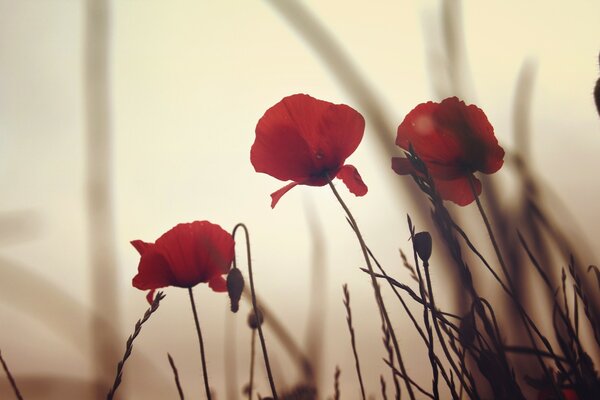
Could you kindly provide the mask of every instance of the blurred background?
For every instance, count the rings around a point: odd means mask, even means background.
[[[266,110],[288,94],[301,93],[354,107],[367,118],[362,146],[350,157],[370,189],[366,197],[356,198],[338,184],[374,253],[396,279],[408,281],[397,250],[409,251],[406,213],[411,214],[418,229],[428,229],[427,203],[409,179],[392,173],[389,156],[402,154],[394,145],[395,131],[405,114],[419,103],[456,95],[484,109],[508,155],[523,155],[538,181],[547,183],[549,207],[559,204],[563,225],[571,237],[587,237],[587,249],[598,246],[600,124],[591,93],[599,74],[600,2],[512,1],[502,2],[419,0],[364,2],[354,1],[282,1],[0,0],[0,348],[26,398],[103,398],[136,320],[148,308],[144,294],[131,286],[139,258],[129,240],[153,241],[177,223],[207,219],[230,231],[238,221],[248,224],[257,291],[299,346],[321,360],[315,367],[322,398],[332,394],[334,366],[341,366],[342,398],[359,397],[342,300],[342,283],[349,284],[359,352],[365,366],[367,393],[379,393],[379,374],[386,373],[380,326],[369,280],[359,269],[363,262],[359,246],[328,188],[296,187],[272,211],[269,195],[284,183],[255,172],[248,157],[256,123]],[[119,390],[121,398],[165,399],[177,397],[166,354],[174,356],[187,397],[203,397],[197,344],[186,290],[168,287],[166,299],[136,341]],[[195,291],[207,350],[209,375],[218,398],[232,398],[225,380],[236,379],[239,388],[247,381],[250,335],[245,323],[248,304],[232,319],[226,298],[201,285]],[[265,332],[279,384],[292,386],[303,374],[272,331]],[[413,342],[416,336],[399,309],[391,315],[407,360],[421,360],[425,353]],[[496,176],[498,197],[509,207],[516,192],[510,161]],[[475,210],[453,208],[471,229],[472,236],[485,242]],[[443,270],[432,265],[434,285],[443,299],[446,278]],[[1,375],[0,398],[12,398],[5,376]],[[269,392],[261,367],[257,389],[263,396]],[[235,348],[237,360],[226,371],[225,354]],[[594,251],[588,251],[583,263],[598,263]],[[420,362],[413,362],[410,371],[419,377]]]

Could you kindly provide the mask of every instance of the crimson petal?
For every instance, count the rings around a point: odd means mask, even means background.
[[[147,293],[146,298],[146,299],[151,306],[154,300],[154,296],[156,289],[152,289]]]
[[[153,250],[148,250],[141,257],[138,269],[138,273],[132,280],[133,286],[141,290],[154,289],[171,285],[175,283],[173,275],[165,258],[159,253]]]
[[[218,292],[225,292],[227,291],[227,287],[226,280],[221,275],[217,275],[208,281],[209,288],[210,287],[213,291]]]
[[[355,167],[346,163],[339,171],[336,177],[342,180],[342,182],[346,185],[350,192],[357,196],[363,196],[367,193],[368,189],[366,185],[363,181],[359,173]]]
[[[409,159],[404,157],[393,157],[392,160],[392,168],[397,174],[402,175],[407,175],[412,173],[415,172],[415,171]]]
[[[453,202],[460,206],[465,206],[471,203],[475,200],[470,186],[469,179],[473,179],[477,196],[479,196],[482,190],[481,182],[473,175],[469,177],[465,177],[457,179],[449,180],[435,179],[435,185],[438,192],[443,199],[452,201]]]
[[[271,194],[272,201],[271,202],[271,208],[274,208],[279,201],[282,196],[294,187],[298,185],[299,184],[295,182],[291,182],[293,183],[288,184],[282,188],[276,191]]]
[[[141,240],[134,240],[130,242],[140,255],[143,255],[145,251],[149,248],[155,244],[151,243],[148,243]]]

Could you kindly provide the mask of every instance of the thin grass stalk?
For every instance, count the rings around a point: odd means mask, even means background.
[[[352,322],[352,314],[350,304],[350,296],[347,284],[343,284],[343,293],[344,297],[343,302],[346,310],[347,318],[346,318],[351,340],[351,345],[355,361],[355,367],[357,374],[360,386],[361,394],[362,399],[365,400],[366,398],[363,380],[360,365],[360,363],[356,346],[355,333]]]
[[[416,389],[418,391],[429,398],[433,400],[435,400],[434,395],[429,392],[422,387],[416,382],[409,377],[405,377],[407,379],[411,382],[411,386],[412,384]],[[404,379],[402,376],[402,372],[397,370],[389,361],[384,359],[383,361],[391,368],[394,373]]]
[[[287,352],[290,357],[297,365],[300,371],[305,379],[310,379],[310,372],[312,369],[310,359],[296,341],[287,328],[278,318],[274,313],[259,296],[256,296],[256,300],[257,306],[264,318],[264,324],[269,327],[274,336],[278,339],[280,343]],[[250,303],[252,307],[252,295],[249,289],[245,286],[243,293],[244,299]]]
[[[425,274],[428,292],[431,306],[434,328],[443,351],[452,368],[459,377],[461,381],[461,387],[464,387],[468,394],[471,395],[471,390],[467,384],[463,379],[462,369],[459,369],[456,364],[446,345],[445,340],[440,328],[438,319],[435,312],[436,308],[429,270],[429,263],[425,259],[423,262],[423,267]],[[455,392],[453,387],[450,387],[453,396],[459,397],[457,393]]]
[[[2,356],[2,353],[0,349],[0,361],[8,379],[11,387],[15,395],[18,400],[23,400],[23,398],[19,390],[15,380],[12,375],[9,369],[7,364]]]
[[[245,232],[245,241],[247,254],[248,275],[249,273],[250,288],[252,304],[254,315],[259,316],[260,312],[257,305],[254,282],[252,267],[249,233],[246,225],[242,223],[238,223],[234,228],[232,234],[233,238],[240,227]],[[278,400],[277,392],[272,374],[265,341],[261,322],[257,326],[265,365],[272,395],[275,400]],[[262,314],[266,320],[266,316],[263,312]],[[235,256],[234,261],[235,263]]]
[[[412,312],[398,291],[396,287],[398,287],[408,292],[412,298],[416,300],[420,304],[424,305],[428,304],[418,297],[409,287],[398,282],[387,275],[385,271],[369,249],[369,254],[378,267],[382,274],[373,274],[378,278],[383,278],[387,280],[391,288],[400,302],[404,310],[427,347],[429,346],[427,337],[418,323]],[[442,376],[449,387],[452,387],[452,383],[447,374],[446,370],[437,356],[434,357]],[[390,364],[393,366],[393,360],[390,360]],[[368,270],[362,269],[364,272],[368,273]],[[399,374],[393,373],[394,376],[399,376]],[[399,393],[397,393],[397,397],[399,400]]]
[[[184,394],[181,385],[177,368],[176,367],[175,363],[172,357],[168,352],[167,354],[169,363],[173,373],[174,379],[179,396],[180,400],[184,400]]]
[[[339,386],[340,380],[341,371],[339,367],[339,366],[336,365],[334,376],[334,400],[340,400],[340,384]]]
[[[188,291],[194,319],[200,350],[203,378],[205,390],[206,395],[208,400],[211,400],[211,394],[206,363],[204,344],[199,322],[199,320],[195,303],[192,288],[189,288]]]
[[[571,324],[572,323],[570,315],[567,295],[566,288],[566,273],[563,267],[561,271],[561,285],[563,301],[564,313],[564,322],[568,321],[568,325],[570,325],[569,329],[574,332],[574,329]],[[569,346],[571,352],[575,353],[575,335],[569,335]],[[560,308],[558,304],[555,305],[560,312]]]
[[[421,304],[430,308],[431,306],[427,302],[420,298],[407,286],[400,283],[388,276],[381,265],[369,249],[367,249],[371,257],[382,274],[373,274],[378,278],[383,278],[387,280],[392,290],[396,295],[397,297],[426,346],[429,347],[428,340],[422,329],[419,325],[411,311],[397,289],[400,288],[404,290],[416,301]],[[434,355],[438,367],[446,383],[453,393],[454,384],[448,375],[443,365],[438,357]],[[445,325],[452,327],[456,332],[458,328],[444,318],[444,314],[455,318],[459,318],[458,316],[436,310],[436,318],[441,318]],[[473,392],[472,396],[477,400],[479,397],[476,390],[474,381],[471,374],[466,374],[470,381]],[[368,273],[368,270],[362,269],[364,272]],[[407,264],[406,258],[404,260],[405,264]],[[456,352],[458,349],[452,349]],[[393,366],[393,362],[389,362]],[[394,373],[394,375],[401,375]],[[412,268],[408,268],[412,271]],[[417,278],[415,273],[415,278]]]
[[[114,381],[112,388],[109,391],[106,397],[107,400],[112,400],[121,382],[124,366],[132,351],[134,341],[141,331],[143,325],[159,307],[161,300],[166,296],[161,292],[157,292],[151,306],[146,311],[143,316],[135,325],[133,334],[130,335],[126,343],[126,348],[121,361],[117,365],[116,375]]]
[[[387,352],[390,363],[394,366],[394,351],[392,347],[390,334],[385,324],[382,321],[381,327],[383,335],[383,340],[384,346]],[[395,392],[395,399],[400,399],[401,390],[397,375],[392,373],[392,380],[394,384]],[[382,378],[383,380],[383,375]]]
[[[435,399],[439,399],[439,390],[438,386],[439,382],[439,374],[435,358],[436,358],[434,344],[433,330],[429,318],[429,310],[427,306],[427,299],[431,297],[432,293],[427,291],[418,261],[416,250],[413,245],[413,251],[415,266],[418,278],[418,285],[421,297],[423,301],[423,320],[428,337],[427,343],[428,355],[432,371],[432,392]],[[411,239],[414,240],[414,234],[412,225],[409,218],[409,227],[411,235]],[[459,397],[452,390],[454,400]],[[434,307],[433,302],[430,307]]]
[[[112,152],[110,90],[110,84],[111,2],[107,0],[85,0],[85,11],[84,69],[84,104],[86,139],[86,181],[87,231],[90,256],[91,292],[92,305],[98,317],[93,319],[91,328],[94,376],[108,385],[112,374],[114,361],[118,356],[117,338],[111,332],[119,332],[119,324],[120,316],[119,305],[117,270],[117,260],[114,242],[115,233],[112,197]],[[104,394],[104,385],[96,385],[95,398],[101,398]],[[107,320],[113,329],[106,329]]]
[[[571,257],[569,264],[569,272],[574,281],[574,289],[577,294],[581,300],[584,307],[584,312],[592,329],[593,334],[596,341],[599,346],[600,344],[600,327],[596,319],[599,314],[593,314],[593,310],[589,299],[586,295],[582,289],[582,285],[581,280],[575,268],[575,262],[574,257]]]
[[[410,381],[407,374],[399,348],[398,342],[382,298],[379,286],[376,281],[367,248],[358,226],[351,212],[339,194],[330,179],[328,183],[336,198],[344,210],[356,235],[360,245],[367,267],[369,271],[374,292],[377,304],[380,311],[390,332],[391,337],[393,342],[399,366],[403,374],[408,393],[411,400],[415,400],[414,393],[410,385]]]
[[[387,400],[386,385],[383,375],[380,375],[380,385],[382,397],[383,400]]]
[[[536,325],[526,312],[518,298],[514,293],[514,285],[503,258],[497,243],[490,223],[483,207],[480,201],[475,188],[474,179],[471,174],[468,178],[470,187],[491,242],[503,272],[504,272],[506,278],[509,286],[509,290],[507,293],[514,302],[517,307],[519,314],[523,321],[528,336],[533,346],[537,351],[537,345],[532,333],[531,330],[532,328],[541,339],[543,336]],[[537,357],[539,363],[547,379],[552,380],[552,375],[540,357]]]

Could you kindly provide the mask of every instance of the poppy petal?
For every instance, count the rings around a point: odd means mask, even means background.
[[[130,242],[140,255],[143,255],[145,251],[149,248],[155,244],[151,243],[147,243],[141,240],[134,240]]]
[[[313,161],[314,157],[311,150],[302,134],[303,126],[306,120],[301,111],[296,112],[294,105],[288,105],[285,98],[266,111],[262,118],[258,122],[255,130],[256,138],[251,148],[250,158],[253,166],[257,172],[262,172],[284,181],[301,179],[309,177],[314,169]]]
[[[445,121],[440,121],[437,117],[440,108],[440,104],[432,102],[426,102],[418,105],[412,110],[407,115],[399,126],[397,132],[396,144],[407,151],[411,145],[419,157],[426,163],[433,161],[444,164],[453,164],[462,154],[462,150],[461,145],[457,137],[446,129],[445,125]]]
[[[141,257],[138,269],[138,274],[133,278],[132,283],[134,287],[143,290],[161,288],[175,283],[174,278],[167,261],[159,252],[151,250],[145,252]]]
[[[472,192],[470,183],[469,182],[469,176],[457,179],[449,180],[435,179],[434,183],[439,194],[445,200],[449,200],[460,206],[465,206],[473,202],[475,199]],[[481,182],[471,174],[470,178],[474,180],[475,189],[478,196],[481,194],[482,188]]]
[[[409,159],[404,157],[393,157],[392,160],[392,165],[391,163],[392,168],[397,174],[402,175],[407,175],[412,173],[415,172],[415,171]]]
[[[363,181],[359,173],[355,167],[348,164],[343,166],[339,171],[336,177],[342,180],[342,182],[346,185],[350,192],[357,196],[363,196],[367,193],[368,189],[366,185]]]
[[[232,262],[234,251],[234,242],[229,233],[225,231],[218,225],[205,221],[195,221],[191,223],[179,224],[161,236],[156,242],[156,246],[165,257],[176,282],[176,286],[185,287],[192,287],[201,282],[208,282],[214,275],[227,273]]]
[[[218,292],[225,292],[227,291],[227,287],[226,280],[221,275],[217,275],[208,281],[209,288],[210,287],[213,291]]]
[[[271,208],[274,208],[279,201],[282,196],[294,187],[298,185],[298,183],[294,182],[291,183],[276,191],[271,194],[272,201],[271,202]]]
[[[154,300],[154,296],[156,289],[152,289],[147,293],[146,298],[146,299],[151,306]]]
[[[365,124],[362,115],[347,105],[332,103],[316,99],[305,94],[296,94],[285,98],[266,111],[256,126],[256,138],[251,150],[251,161],[256,171],[266,173],[280,180],[292,180],[320,186],[322,182],[314,177],[321,177],[327,174],[334,175],[344,163],[345,159],[355,151],[362,139]]]

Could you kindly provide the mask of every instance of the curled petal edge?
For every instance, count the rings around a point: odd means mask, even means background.
[[[350,192],[357,196],[364,196],[368,192],[368,188],[362,179],[359,173],[355,167],[348,164],[341,167],[336,176],[339,179],[346,185]]]
[[[221,275],[217,275],[209,280],[208,284],[211,289],[216,292],[226,292],[227,290],[227,285],[226,281]]]
[[[147,293],[146,298],[146,299],[150,305],[152,305],[154,300],[154,297],[156,289],[152,289]]]
[[[393,157],[392,160],[391,166],[392,168],[397,174],[402,175],[406,175],[410,174],[415,171],[414,170],[413,166],[411,164],[409,159],[404,157]]]
[[[271,194],[271,200],[272,198],[271,204],[271,208],[274,208],[279,201],[281,197],[294,187],[298,185],[298,183],[297,182],[293,182],[276,191]]]

